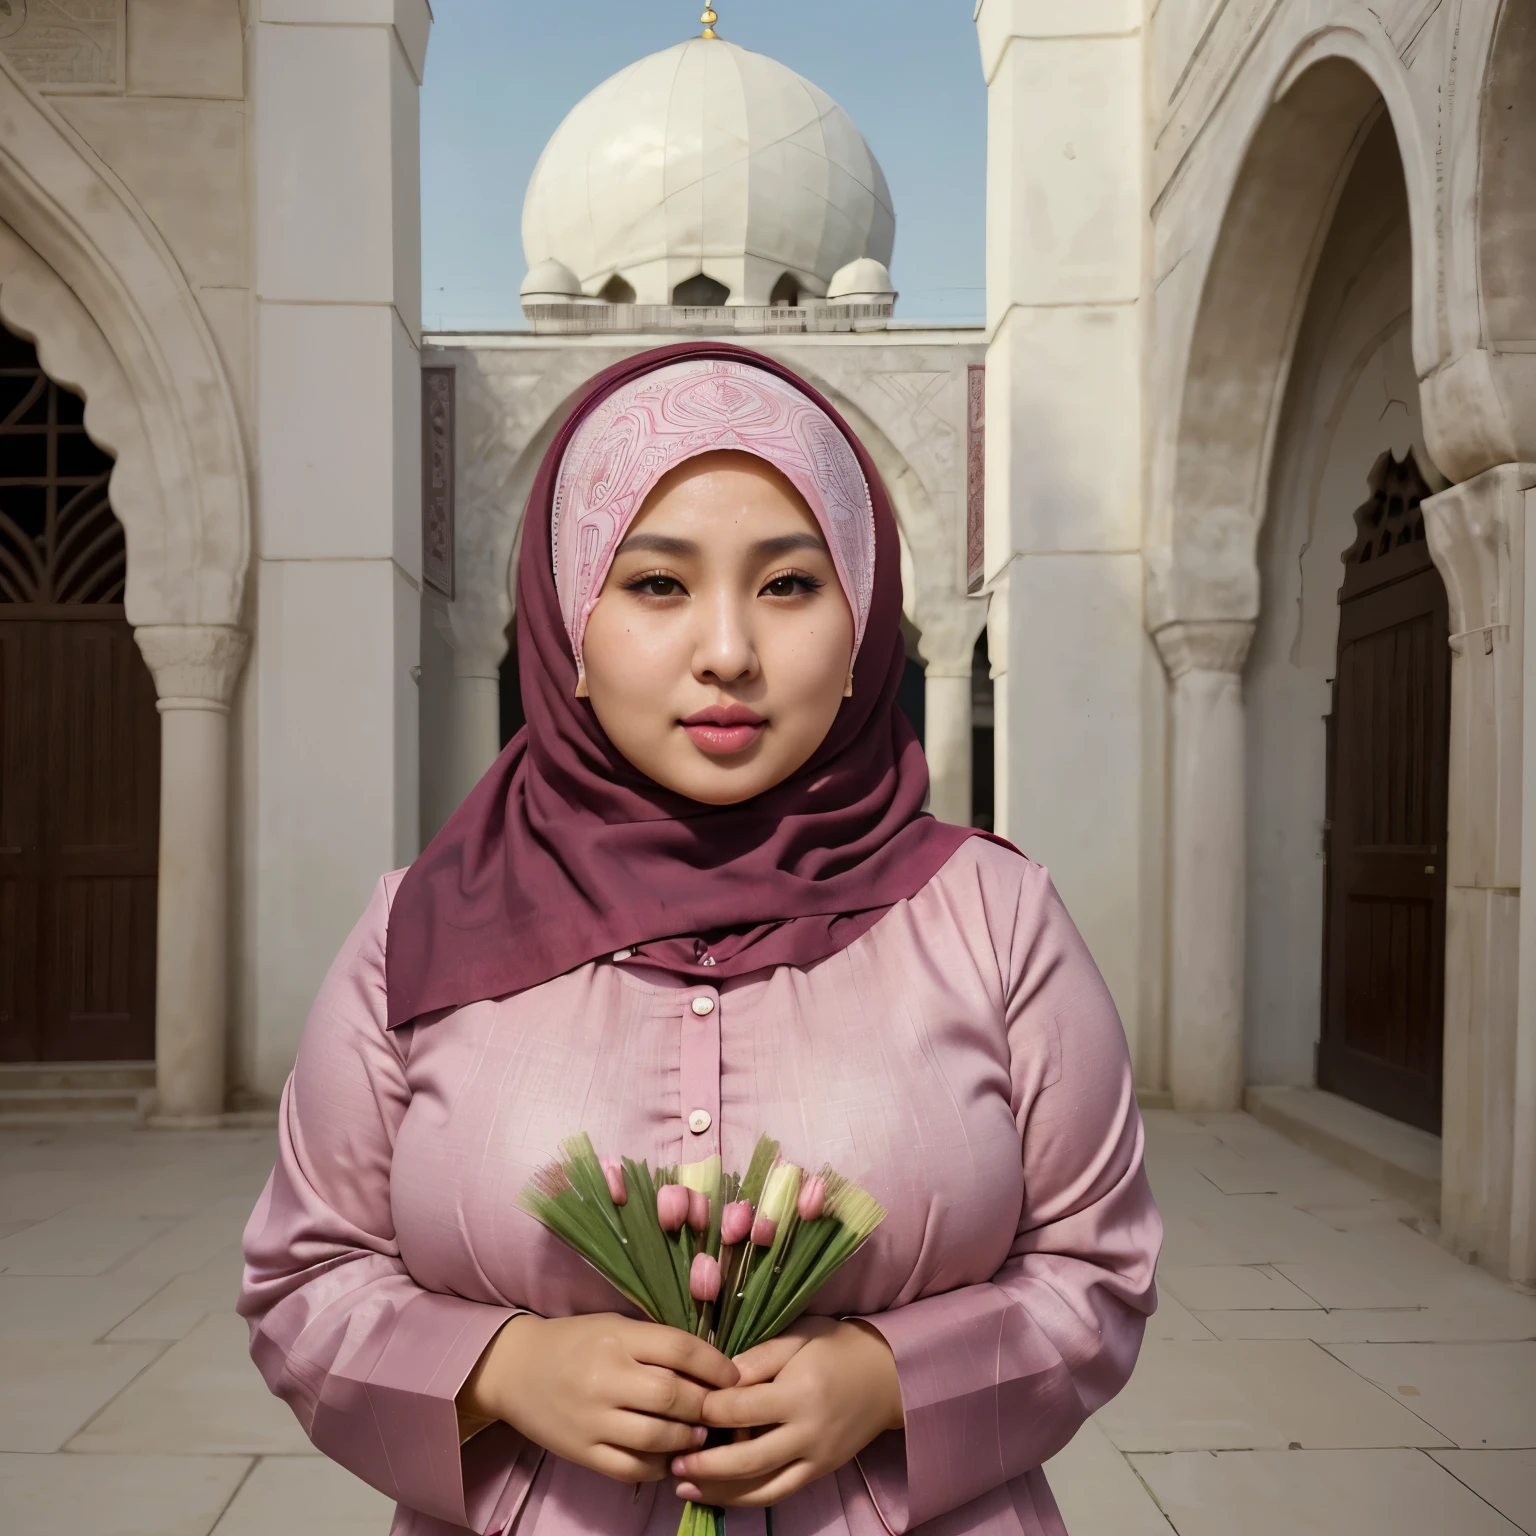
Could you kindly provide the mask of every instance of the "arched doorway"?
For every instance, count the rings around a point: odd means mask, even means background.
[[[154,1025],[160,732],[153,683],[124,614],[126,543],[106,497],[113,461],[85,435],[83,400],[48,379],[31,344],[0,328],[0,935],[0,1059],[12,1061],[147,1060],[154,1055]]]

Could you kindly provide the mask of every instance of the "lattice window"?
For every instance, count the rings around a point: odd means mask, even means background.
[[[1340,592],[1341,600],[1406,577],[1431,564],[1420,502],[1433,493],[1410,448],[1399,461],[1389,449],[1377,459],[1368,481],[1371,497],[1354,512],[1356,540],[1344,553],[1345,577]]]
[[[83,424],[84,400],[58,385],[42,371],[34,346],[0,327],[0,602],[34,604],[122,603],[126,571],[126,551],[122,527],[112,513],[107,495],[113,460],[88,438]]]

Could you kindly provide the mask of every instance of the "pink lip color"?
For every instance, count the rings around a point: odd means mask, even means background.
[[[744,751],[759,738],[767,722],[743,705],[714,706],[697,712],[680,723],[696,747],[709,755],[730,756]]]

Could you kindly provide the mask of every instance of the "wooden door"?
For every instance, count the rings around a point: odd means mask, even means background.
[[[1419,500],[1431,492],[1410,452],[1402,462],[1385,453],[1372,474],[1373,497],[1356,512],[1357,540],[1345,556],[1330,741],[1323,1021],[1318,1067],[1319,1086],[1434,1133],[1440,1129],[1443,1029],[1450,662],[1447,601],[1443,584],[1429,557]]]
[[[0,1059],[13,1061],[140,1060],[152,1057],[160,737],[153,685],[121,607],[126,558],[123,536],[106,500],[111,461],[84,435],[82,402],[46,379],[29,344],[0,331]]]

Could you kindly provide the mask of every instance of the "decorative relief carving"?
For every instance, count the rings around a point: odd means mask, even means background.
[[[454,596],[455,498],[455,369],[451,367],[425,367],[422,371],[423,578],[427,584],[451,600]]]
[[[978,593],[984,584],[985,562],[985,364],[968,366],[967,418],[967,592]]]
[[[24,79],[45,89],[122,89],[123,83],[124,0],[0,0],[0,52],[4,53]]]

